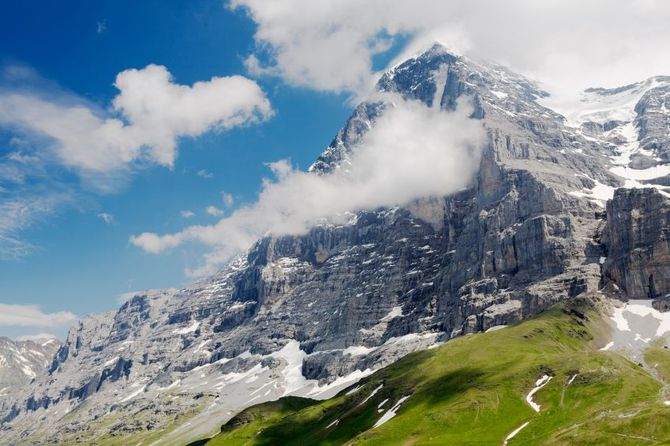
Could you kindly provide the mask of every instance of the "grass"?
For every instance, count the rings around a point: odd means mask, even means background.
[[[641,367],[614,353],[597,351],[592,340],[602,331],[602,320],[597,311],[585,301],[579,307],[559,306],[535,318],[499,331],[457,338],[438,348],[412,354],[368,377],[357,392],[347,394],[343,392],[329,400],[320,402],[298,398],[289,398],[248,408],[224,425],[220,434],[194,444],[210,446],[264,445],[500,445],[508,434],[528,420],[530,424],[510,441],[509,445],[623,445],[670,444],[670,408],[664,406],[659,396],[662,384]],[[525,401],[525,397],[539,376],[546,372],[554,377],[533,399],[543,407],[539,414],[534,412]],[[401,397],[410,395],[391,420],[376,429],[372,427],[382,414],[377,407],[383,400],[389,399],[382,409],[390,409]],[[660,346],[652,354],[662,373],[670,373],[670,354]],[[384,386],[371,398],[363,402],[380,384]],[[569,386],[567,381],[576,373],[576,378]]]

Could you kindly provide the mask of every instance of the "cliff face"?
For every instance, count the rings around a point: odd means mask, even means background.
[[[655,189],[621,189],[616,191],[614,199],[608,202],[607,209],[608,221],[605,233],[605,242],[608,247],[608,257],[604,264],[605,276],[621,287],[627,297],[634,299],[654,299],[666,297],[670,290],[670,253],[668,243],[670,232],[670,201]]]
[[[626,122],[582,113],[577,125],[540,104],[546,95],[531,82],[499,66],[474,62],[437,46],[391,70],[380,79],[379,88],[432,106],[436,95],[442,108],[452,109],[460,97],[470,98],[474,105],[473,119],[482,120],[488,135],[478,174],[470,187],[448,197],[427,197],[403,208],[378,209],[357,213],[346,224],[321,224],[304,235],[266,238],[215,276],[179,290],[157,290],[138,294],[116,312],[89,317],[74,327],[49,368],[16,396],[0,401],[4,422],[0,440],[12,442],[88,441],[96,435],[140,438],[157,429],[180,425],[164,441],[185,441],[207,433],[244,407],[288,394],[324,398],[409,352],[456,336],[520,321],[556,303],[613,283],[632,298],[664,295],[669,287],[666,238],[668,206],[662,179],[665,167],[662,152],[668,143],[658,128],[664,108],[648,98],[661,94],[665,81],[645,82],[620,91],[594,90],[589,93],[591,101],[635,93],[640,97]],[[322,176],[349,163],[356,144],[390,103],[362,103],[310,170]],[[181,413],[191,417],[185,426]]]

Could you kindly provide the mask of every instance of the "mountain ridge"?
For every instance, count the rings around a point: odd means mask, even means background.
[[[486,124],[487,138],[478,174],[469,188],[446,197],[426,197],[407,206],[358,212],[346,225],[323,223],[303,235],[266,237],[216,275],[178,290],[155,290],[137,294],[116,311],[88,317],[71,330],[48,371],[10,400],[0,401],[1,441],[43,444],[54,441],[94,442],[97,437],[146,440],[163,430],[162,444],[179,444],[215,431],[224,420],[247,406],[289,395],[325,398],[409,353],[466,334],[519,322],[561,302],[602,289],[612,289],[612,295],[649,296],[649,274],[653,275],[653,299],[670,291],[670,256],[650,254],[645,258],[636,254],[642,246],[664,254],[668,242],[647,220],[665,225],[665,210],[670,208],[663,183],[645,169],[665,166],[669,139],[662,133],[664,90],[654,91],[632,121],[570,127],[563,116],[537,102],[547,95],[530,81],[496,65],[479,63],[436,48],[401,63],[380,79],[378,89],[432,106],[437,95],[441,109],[452,109],[460,98],[470,98],[474,107],[473,117]],[[382,101],[361,104],[309,171],[325,175],[350,161],[351,152],[387,105]],[[658,164],[629,172],[633,154],[650,158]],[[609,218],[612,209],[642,218]],[[634,279],[622,279],[621,268],[634,272]]]

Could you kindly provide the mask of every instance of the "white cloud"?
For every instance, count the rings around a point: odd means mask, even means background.
[[[197,171],[197,175],[201,177],[206,179],[210,179],[214,177],[214,175],[210,172],[205,169],[200,169],[202,170]]]
[[[104,221],[107,225],[110,225],[114,223],[115,221],[114,217],[111,214],[103,212],[104,213],[101,213],[97,214],[97,217]]]
[[[193,240],[212,246],[214,250],[206,257],[207,266],[196,273],[207,272],[235,253],[245,249],[258,238],[266,234],[302,234],[325,217],[334,222],[341,222],[349,218],[348,213],[363,209],[405,204],[419,198],[446,195],[468,186],[479,165],[480,153],[486,136],[481,122],[470,119],[471,107],[462,105],[454,112],[431,109],[418,102],[407,102],[397,97],[392,97],[395,107],[389,107],[355,149],[350,168],[337,170],[325,176],[296,170],[285,160],[270,164],[277,181],[266,180],[256,203],[238,209],[229,216],[210,226],[192,226],[174,234],[161,235],[146,233],[131,238],[131,242],[149,252],[156,253]]]
[[[222,192],[221,194],[222,196],[222,200],[225,206],[227,207],[231,207],[234,203],[234,198],[232,194],[226,192]]]
[[[240,76],[216,77],[189,86],[176,84],[165,67],[150,65],[140,70],[130,69],[118,74],[115,85],[120,90],[109,109],[103,109],[74,94],[61,91],[57,86],[41,78],[30,67],[11,65],[0,70],[0,133],[8,132],[11,151],[0,158],[0,258],[14,258],[28,255],[35,247],[22,239],[21,234],[26,228],[67,206],[80,206],[87,201],[88,192],[114,192],[127,183],[131,173],[146,164],[153,163],[171,167],[177,155],[177,144],[181,137],[194,137],[210,130],[224,130],[261,121],[270,117],[273,111],[265,95],[255,82]],[[63,165],[74,169],[84,181],[74,184],[68,169],[62,169]],[[99,217],[110,224],[113,216],[102,212]],[[203,170],[198,174],[206,178],[211,174]]]
[[[212,205],[209,205],[205,210],[208,215],[215,216],[219,216],[223,214],[223,211],[220,209]]]
[[[323,90],[366,93],[374,78],[372,71],[372,57],[386,51],[392,38],[400,36],[409,37],[408,52],[437,40],[466,53],[500,62],[545,82],[550,89],[562,92],[593,86],[614,86],[637,81],[653,75],[670,73],[670,59],[667,55],[666,43],[670,40],[670,3],[663,0],[643,0],[613,3],[609,0],[548,0],[542,1],[522,0],[496,1],[484,0],[416,1],[394,0],[287,0],[273,3],[263,0],[230,0],[232,9],[244,8],[258,25],[255,36],[258,51],[246,60],[250,73],[279,75],[291,84]]]
[[[51,327],[59,327],[68,326],[77,320],[77,316],[69,311],[63,311],[50,313],[46,313],[41,310],[39,306],[35,305],[5,304],[0,304],[0,327],[36,327],[40,328]]]
[[[195,216],[195,213],[190,210],[183,210],[179,212],[181,216],[186,219],[189,219]]]
[[[264,120],[273,114],[269,101],[255,82],[241,76],[214,77],[208,81],[197,82],[190,86],[176,84],[164,66],[150,65],[142,69],[129,69],[118,74],[115,83],[120,92],[112,102],[112,110],[101,110],[72,95],[56,98],[35,92],[0,88],[0,126],[36,138],[47,139],[60,163],[88,172],[111,172],[128,167],[132,162],[145,161],[169,167],[174,166],[178,138],[186,136],[194,137],[210,130],[223,130]]]

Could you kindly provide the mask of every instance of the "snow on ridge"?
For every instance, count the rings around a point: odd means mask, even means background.
[[[568,98],[556,96],[551,96],[537,100],[540,104],[557,112],[566,118],[566,125],[571,127],[578,128],[585,122],[604,123],[610,121],[620,121],[624,122],[631,121],[636,118],[635,106],[646,92],[659,86],[669,85],[668,81],[655,78],[650,78],[645,81],[630,85],[626,88],[614,89],[587,89],[577,98]]]

